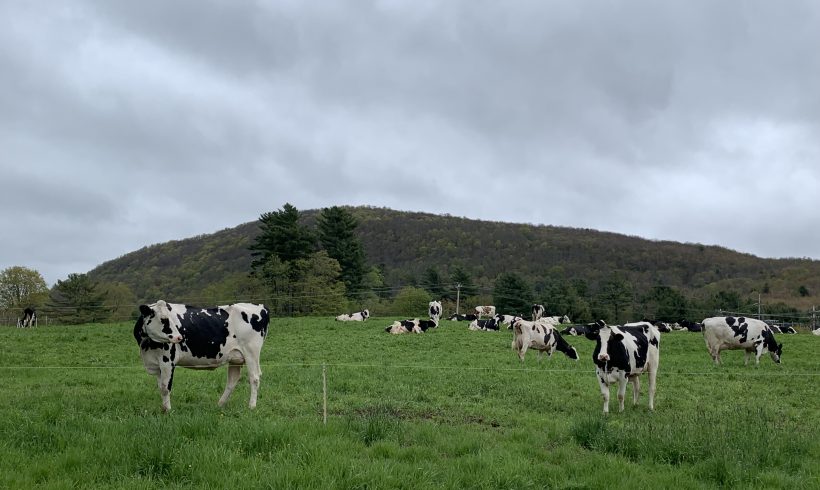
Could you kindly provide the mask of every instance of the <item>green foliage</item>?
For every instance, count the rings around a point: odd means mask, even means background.
[[[313,232],[306,226],[299,223],[300,212],[291,204],[286,203],[281,210],[263,213],[259,219],[260,232],[253,243],[249,248],[253,257],[257,257],[251,264],[252,269],[256,270],[263,266],[272,256],[286,262],[292,260],[304,259],[316,249],[316,238]]]
[[[287,315],[328,314],[338,311],[346,305],[344,283],[338,280],[341,269],[337,261],[329,257],[324,250],[312,254],[306,258],[284,262],[275,256],[271,256],[258,273],[272,296],[267,303],[273,315]]]
[[[366,261],[363,247],[360,239],[355,233],[358,224],[354,216],[344,208],[334,206],[329,208],[323,208],[317,219],[317,225],[319,241],[330,258],[336,259],[341,267],[341,278],[344,283],[349,296],[354,297],[363,290],[364,282],[364,276],[367,272]]]
[[[0,309],[19,309],[29,307],[40,307],[48,295],[48,288],[45,281],[42,276],[38,271],[21,266],[13,266],[7,268],[0,272]]]
[[[428,313],[428,309],[431,298],[429,293],[423,289],[409,286],[400,290],[393,301],[392,314],[408,317],[412,316],[425,318]]]
[[[462,297],[474,296],[478,294],[478,289],[475,285],[471,276],[461,265],[454,265],[450,270],[450,280],[455,285],[460,285],[460,293]],[[449,299],[455,299],[450,292]]]
[[[798,294],[802,297],[806,297],[810,295],[809,291],[806,287],[805,285],[800,285],[798,289]]]
[[[666,286],[655,286],[643,300],[644,308],[644,313],[641,317],[659,320],[667,322],[677,322],[688,317],[689,307],[687,300],[680,292],[673,288]]]
[[[423,288],[430,293],[430,295],[434,298],[440,299],[445,298],[445,287],[442,282],[442,279],[438,271],[435,267],[428,267],[425,271],[423,276],[422,283]],[[450,298],[448,294],[446,298]]]
[[[108,315],[103,321],[121,321],[137,317],[137,299],[133,292],[127,284],[120,282],[115,283],[100,283],[97,287],[98,291],[104,291],[105,305]]]
[[[606,314],[602,313],[596,316],[600,318],[607,318],[614,323],[622,323],[630,320],[632,316],[633,291],[631,285],[626,279],[624,275],[616,273],[611,275],[602,285],[599,295],[600,304],[605,308]]]
[[[108,319],[109,313],[104,306],[105,292],[100,292],[97,283],[91,280],[87,274],[70,273],[66,280],[58,280],[52,289],[45,309],[47,314],[59,324],[77,324],[104,321]]]
[[[493,293],[493,303],[499,313],[508,313],[522,315],[526,315],[530,312],[533,301],[533,294],[531,286],[519,275],[513,272],[504,272],[496,281]]]

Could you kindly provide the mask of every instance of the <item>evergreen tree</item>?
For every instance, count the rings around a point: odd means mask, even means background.
[[[507,272],[501,274],[496,281],[493,292],[493,300],[497,313],[514,314],[523,315],[531,311],[533,294],[532,287],[519,275],[513,272]]]
[[[614,324],[623,322],[628,320],[628,316],[633,298],[633,294],[631,285],[624,277],[619,274],[614,274],[603,284],[599,295],[600,301],[605,308],[612,313],[612,316],[606,315],[609,322]]]
[[[329,257],[336,260],[341,268],[341,278],[345,285],[348,295],[352,297],[363,290],[364,277],[367,272],[364,249],[360,239],[355,233],[358,223],[354,216],[349,211],[337,206],[323,209],[317,219],[317,224],[319,241]]]
[[[285,262],[306,258],[316,250],[316,238],[313,232],[307,227],[299,223],[299,211],[289,203],[285,203],[282,209],[278,211],[263,213],[259,219],[261,231],[249,248],[255,258],[251,265],[254,272],[260,270],[270,257],[274,256]]]
[[[71,324],[87,323],[106,319],[109,313],[102,308],[105,294],[98,291],[97,283],[93,282],[86,274],[70,273],[65,281],[59,279],[51,291],[49,300],[46,306],[46,312],[60,323]]]
[[[471,276],[460,265],[456,265],[451,268],[450,279],[453,283],[452,292],[448,294],[449,299],[455,299],[456,291],[456,286],[460,284],[460,294],[462,298],[477,295],[478,293],[478,289],[474,284]]]
[[[422,283],[423,288],[429,292],[433,298],[439,300],[444,296],[445,291],[440,274],[436,268],[431,266],[426,269],[423,276]]]

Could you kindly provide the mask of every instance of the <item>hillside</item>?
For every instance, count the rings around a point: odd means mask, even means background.
[[[519,273],[534,285],[537,293],[544,290],[547,283],[558,281],[574,281],[593,291],[612,277],[621,277],[630,283],[637,295],[659,285],[674,287],[691,296],[703,295],[719,289],[729,289],[754,302],[758,290],[765,293],[764,303],[781,302],[800,309],[811,309],[820,291],[820,262],[806,259],[766,259],[716,246],[650,240],[588,229],[483,221],[445,215],[397,211],[381,208],[357,207],[348,209],[359,219],[359,231],[370,264],[382,267],[386,284],[393,286],[417,284],[427,267],[434,267],[446,278],[452,265],[462,265],[473,277],[477,285],[489,293],[496,277],[507,270]],[[239,280],[248,272],[251,258],[247,248],[258,232],[257,222],[250,222],[214,233],[150,246],[104,263],[88,273],[98,281],[126,283],[142,301],[154,298],[197,298],[211,285],[230,277]],[[303,212],[305,223],[314,222],[318,210]],[[810,294],[801,296],[797,291],[803,285]]]

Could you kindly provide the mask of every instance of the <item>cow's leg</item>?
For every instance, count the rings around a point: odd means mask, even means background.
[[[168,412],[171,408],[170,396],[173,380],[174,371],[175,367],[174,364],[168,363],[160,363],[160,372],[157,378],[158,382],[158,387],[161,395],[162,403],[162,412]]]
[[[234,390],[241,375],[241,365],[228,365],[227,372],[227,381],[225,390],[222,395],[218,402],[218,406],[222,407],[227,401],[230,396]]]
[[[598,377],[599,383],[603,400],[603,413],[608,415],[609,411],[609,406],[610,392],[609,387],[602,375],[599,372]]]
[[[635,376],[630,379],[633,387],[633,405],[637,405],[639,397],[640,385],[640,380],[639,376]]]
[[[650,369],[648,374],[649,380],[648,394],[649,400],[649,407],[650,411],[654,411],[654,399],[656,390],[656,386],[657,372],[658,368],[657,365]]]
[[[258,390],[261,376],[261,370],[258,357],[254,356],[245,356],[250,388],[250,395],[249,408],[254,409],[257,403]]]
[[[621,413],[624,409],[625,394],[628,380],[627,380],[626,376],[621,376],[618,381],[618,392],[617,394],[619,406],[619,410]]]

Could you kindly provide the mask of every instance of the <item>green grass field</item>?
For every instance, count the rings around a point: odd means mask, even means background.
[[[247,407],[249,389],[245,375],[224,410],[216,406],[227,372],[177,369],[172,394],[172,413],[162,414],[155,379],[143,370],[130,323],[29,329],[0,328],[0,487],[5,488],[534,488],[820,488],[820,337],[804,334],[778,337],[784,344],[783,365],[777,366],[765,355],[759,367],[744,367],[742,351],[724,352],[722,367],[713,367],[700,334],[679,332],[662,335],[656,411],[648,412],[645,381],[639,405],[618,413],[614,392],[609,417],[601,415],[602,403],[591,359],[593,343],[583,338],[568,337],[582,356],[577,363],[560,354],[539,363],[530,351],[523,367],[510,348],[511,332],[469,332],[465,323],[443,321],[439,329],[422,335],[391,336],[383,331],[388,319],[372,319],[365,323],[337,323],[330,319],[273,319],[263,355],[259,406],[252,412]],[[322,424],[322,364],[327,363],[328,423]]]

